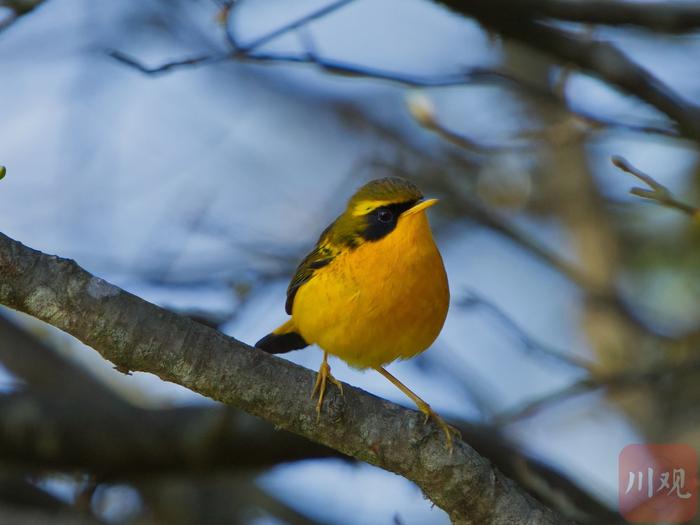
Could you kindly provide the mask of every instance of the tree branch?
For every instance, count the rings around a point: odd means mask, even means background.
[[[0,0],[0,7],[10,8],[11,12],[6,18],[0,20],[0,32],[6,29],[19,20],[19,18],[29,13],[41,5],[46,0]]]
[[[314,12],[292,21],[246,44],[241,43],[232,28],[234,4],[226,4],[220,15],[230,50],[213,54],[186,57],[149,66],[134,57],[117,50],[109,50],[108,54],[116,60],[145,74],[152,75],[165,73],[175,69],[223,62],[233,60],[266,64],[283,63],[301,64],[314,66],[326,73],[343,76],[367,78],[395,83],[405,86],[431,88],[473,84],[484,82],[505,82],[563,105],[567,111],[592,130],[616,128],[642,133],[649,133],[676,138],[681,135],[676,130],[650,125],[635,125],[603,119],[573,109],[553,93],[539,87],[529,86],[503,72],[476,67],[450,74],[424,76],[380,69],[364,65],[322,57],[310,43],[310,36],[304,39],[305,50],[300,53],[257,52],[257,48],[291,31],[305,28],[308,23],[349,4],[353,0],[339,0]],[[464,14],[482,20],[495,14],[522,29],[528,25],[527,18],[533,16],[533,7],[526,9],[511,0],[504,0],[495,3],[507,4],[503,10],[494,10],[492,4],[480,1],[470,3],[469,9],[461,5]],[[625,75],[631,77],[624,87],[634,87],[641,75],[654,84],[661,83],[630,61],[615,48],[606,43],[599,43],[602,62],[620,61],[620,54],[625,64]],[[580,38],[576,34],[556,30],[544,24],[529,23],[535,27],[530,37],[551,30],[543,49],[548,52],[550,43],[555,47],[565,40]],[[451,134],[445,130],[433,129],[437,132],[442,132],[444,138],[472,150],[478,145],[457,135]],[[585,60],[593,51],[583,52],[579,49],[574,52],[578,60]],[[603,79],[615,84],[608,71],[598,73]],[[689,127],[682,124],[688,138],[695,138],[694,132],[688,132]],[[505,148],[479,148],[491,151],[498,151]],[[507,34],[506,30],[499,26],[496,30]],[[646,100],[633,90],[632,94]],[[640,90],[648,91],[643,83]],[[664,100],[655,100],[663,106]],[[569,56],[565,60],[577,61]],[[568,42],[567,50],[574,44]],[[683,101],[686,110],[689,104]],[[591,43],[587,37],[585,44]],[[653,101],[647,100],[650,104],[655,105]],[[634,67],[638,71],[630,72]]]
[[[451,455],[446,451],[442,434],[432,423],[424,423],[422,415],[346,385],[344,398],[331,389],[320,420],[308,398],[315,376],[312,372],[292,363],[264,353],[221,333],[160,308],[91,275],[73,261],[37,252],[0,233],[0,303],[34,316],[68,332],[92,347],[120,368],[148,372],[263,418],[278,426],[412,480],[458,524],[504,524],[508,523],[551,524],[565,521],[521,490],[463,442],[457,441]]]
[[[0,472],[0,507],[7,505],[28,508],[55,513],[61,511],[70,511],[70,505],[29,482],[23,473],[17,472]],[[0,518],[0,523],[4,523]]]
[[[592,374],[595,370],[595,363],[586,358],[581,358],[537,340],[529,334],[521,327],[504,311],[495,304],[481,296],[477,292],[470,290],[466,290],[458,302],[458,306],[465,308],[481,307],[490,312],[514,334],[519,340],[523,348],[528,352],[537,352],[543,355],[573,367],[581,369]]]
[[[122,398],[78,365],[68,360],[42,342],[0,315],[0,362],[14,375],[31,385],[32,392],[48,398],[55,397],[58,392],[62,398],[78,401],[88,398],[93,403],[100,403],[114,410],[119,406],[130,407]]]
[[[104,522],[72,512],[46,512],[33,509],[23,509],[7,505],[0,505],[0,523],[16,525],[45,525],[49,523],[52,525],[104,525]]]
[[[0,396],[0,460],[3,464],[37,471],[56,470],[85,470],[107,478],[131,478],[180,472],[207,472],[246,468],[265,468],[282,462],[339,455],[335,452],[298,436],[275,430],[267,423],[225,407],[188,407],[156,410],[135,408],[115,411],[112,407],[86,400],[49,399],[26,392]]]
[[[566,387],[525,402],[494,417],[494,424],[499,426],[511,423],[531,416],[546,407],[576,396],[599,389],[605,389],[609,391],[616,391],[630,388],[641,385],[647,387],[668,379],[670,377],[677,377],[687,375],[697,375],[700,371],[700,360],[694,359],[689,359],[679,363],[661,363],[648,370],[635,370],[598,374],[594,374],[576,381]]]
[[[336,1],[319,9],[290,22],[262,36],[243,46],[239,44],[235,44],[239,51],[247,53],[265,45],[283,35],[300,28],[315,20],[326,16],[339,9],[341,9],[355,0],[336,0]],[[226,24],[230,25],[233,12],[233,9],[228,9]],[[234,36],[233,42],[237,42]]]
[[[28,391],[0,397],[0,458],[3,464],[42,470],[82,469],[104,476],[134,476],[144,474],[198,470],[221,470],[242,467],[265,467],[286,461],[339,455],[332,450],[295,435],[273,429],[271,425],[236,410],[221,406],[189,407],[166,409],[142,409],[129,403],[77,365],[64,358],[51,348],[0,316],[0,361],[13,373],[29,383]]]
[[[696,3],[663,0],[641,2],[624,0],[491,0],[493,11],[500,11],[515,19],[526,17],[542,17],[589,24],[616,25],[633,25],[660,32],[681,32],[697,30],[700,26],[700,6]]]
[[[630,190],[630,193],[645,199],[653,201],[662,206],[669,208],[679,210],[694,219],[700,218],[700,209],[696,207],[678,200],[669,189],[658,182],[652,177],[642,172],[633,166],[625,159],[619,156],[614,156],[610,159],[613,165],[622,171],[632,175],[646,184],[650,189],[634,187]]]
[[[486,27],[505,36],[545,53],[566,64],[572,64],[654,107],[676,122],[682,134],[696,141],[700,141],[700,107],[686,100],[647,70],[636,63],[611,43],[593,40],[588,36],[557,28],[524,16],[515,16],[511,10],[517,3],[504,1],[494,3],[490,0],[474,0],[466,3],[456,0],[435,0],[456,12],[476,19]]]
[[[194,407],[160,410],[144,410],[131,405],[51,348],[0,316],[0,362],[28,382],[29,391],[0,397],[0,462],[19,471],[76,470],[89,472],[101,480],[126,479],[137,482],[138,488],[157,486],[164,476],[190,475],[194,472],[209,474],[241,468],[260,468],[281,462],[341,454],[284,431],[274,431],[269,424],[242,412],[224,407]],[[522,454],[494,427],[462,423],[458,427],[467,442],[501,471],[525,487],[541,501],[556,508],[580,523],[597,523],[609,512],[554,469]],[[21,479],[5,479],[0,476],[0,501],[31,503],[35,507],[56,508],[56,501],[47,494]],[[559,507],[560,500],[552,497],[552,490],[560,494],[566,489],[566,497],[579,503]],[[275,510],[286,510],[280,504],[259,495]],[[552,483],[531,483],[534,475],[538,480],[553,479]],[[528,347],[538,344],[522,333]],[[248,485],[239,487],[236,492],[251,490]],[[521,329],[510,322],[512,329],[520,334]],[[484,302],[495,311],[497,306]]]

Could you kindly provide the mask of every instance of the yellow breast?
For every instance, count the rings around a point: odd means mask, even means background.
[[[313,278],[299,288],[293,304],[292,319],[299,332],[307,342],[317,344],[324,350],[339,357],[357,369],[381,366],[397,359],[409,358],[427,349],[438,335],[444,323],[449,305],[448,283],[441,256],[434,242],[425,211],[408,216],[401,217],[394,231],[377,241],[364,243],[356,248],[345,250],[326,266],[316,271]]]

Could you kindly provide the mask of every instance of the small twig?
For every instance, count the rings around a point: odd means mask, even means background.
[[[676,129],[648,124],[632,124],[620,122],[614,120],[598,117],[578,111],[570,110],[573,114],[582,119],[595,130],[614,129],[636,133],[656,135],[676,139],[685,139],[687,142],[687,137],[682,136]]]
[[[665,207],[676,209],[686,214],[695,219],[700,218],[700,209],[696,207],[678,200],[669,189],[661,184],[652,177],[642,172],[633,166],[625,159],[619,156],[613,156],[611,160],[614,166],[623,171],[632,175],[642,181],[651,189],[647,189],[639,187],[634,187],[630,189],[630,193],[645,199],[654,201]]]
[[[492,423],[497,426],[504,426],[521,420],[530,417],[546,407],[554,404],[583,394],[597,389],[603,386],[590,378],[583,378],[562,389],[559,389],[526,402],[522,403],[511,409],[508,409],[493,417]]]
[[[531,336],[497,305],[481,296],[477,293],[468,289],[457,304],[463,308],[480,307],[485,308],[495,316],[499,321],[505,325],[517,336],[525,350],[532,352],[536,351],[548,357],[554,358],[561,362],[571,366],[585,370],[590,373],[593,373],[595,369],[594,363],[586,359],[580,358],[550,346],[537,340]]]
[[[318,56],[317,46],[308,28],[306,27],[302,27],[296,33],[297,38],[300,44],[306,55],[311,60],[316,60]]]
[[[314,53],[310,54],[306,51],[302,54],[268,53],[225,53],[210,55],[201,55],[165,62],[155,66],[149,66],[129,55],[117,50],[107,50],[108,55],[126,65],[134,68],[145,74],[153,75],[184,67],[206,65],[231,60],[238,60],[248,62],[273,63],[288,63],[312,65],[317,67],[327,73],[340,76],[366,78],[391,82],[411,87],[448,87],[480,82],[492,82],[505,78],[502,73],[482,68],[471,68],[459,73],[430,76],[414,75],[380,69],[353,63],[324,58]]]
[[[237,39],[232,29],[231,21],[232,19],[234,6],[237,4],[236,0],[225,0],[220,4],[220,9],[216,17],[217,21],[223,28],[226,39],[230,47],[236,50],[240,47]]]
[[[411,114],[418,124],[428,130],[432,131],[446,141],[466,150],[475,153],[493,153],[518,149],[518,146],[495,146],[483,144],[450,129],[442,123],[438,119],[431,100],[421,93],[411,93],[406,98],[406,104]]]
[[[516,135],[510,144],[498,145],[483,144],[450,129],[438,119],[430,99],[421,94],[412,94],[407,97],[406,102],[411,115],[422,127],[435,133],[446,141],[473,153],[490,154],[514,151],[523,151],[531,148],[533,140],[556,146],[583,140],[595,132],[606,129],[619,129],[641,133],[655,134],[679,139],[678,133],[672,130],[651,126],[630,124],[597,118],[571,108],[563,97],[556,91],[546,93],[548,101],[554,101],[562,105],[567,114],[562,121],[540,129],[522,132]],[[503,76],[504,80],[511,81],[527,92],[533,89],[529,86],[525,85],[517,80]],[[545,93],[535,93],[540,96]]]
[[[355,0],[339,0],[282,26],[262,36],[243,46],[237,46],[240,52],[248,53],[291,31],[298,29],[307,24],[317,19],[325,16],[353,2]]]
[[[233,29],[234,8],[238,3],[232,0],[222,0],[216,3],[222,7],[216,18],[223,26],[229,50],[217,54],[188,57],[167,62],[154,66],[149,66],[119,51],[110,51],[110,55],[121,62],[146,74],[159,74],[182,67],[189,67],[221,62],[227,60],[236,60],[265,63],[291,63],[312,65],[329,74],[382,80],[412,87],[434,88],[490,82],[508,83],[533,95],[543,96],[560,104],[577,118],[591,131],[612,128],[679,138],[680,134],[676,131],[654,126],[627,124],[598,118],[572,108],[555,93],[527,83],[503,72],[481,68],[471,68],[458,73],[432,76],[414,75],[377,69],[368,66],[324,58],[317,53],[309,35],[302,35],[305,52],[298,54],[252,52],[256,49],[285,34],[305,27],[310,22],[327,15],[349,4],[353,0],[340,0],[281,26],[247,44],[241,44]],[[505,150],[520,149],[528,145],[490,146],[480,144],[443,126],[431,128],[448,141],[469,150],[491,153]],[[548,139],[553,134],[546,131],[532,133],[530,138]]]
[[[108,55],[122,63],[136,69],[145,74],[153,75],[166,72],[173,69],[184,66],[193,66],[220,62],[230,58],[230,54],[208,55],[202,55],[180,59],[169,62],[163,63],[157,66],[150,67],[144,64],[133,57],[117,50],[107,50]]]
[[[576,381],[565,388],[554,391],[505,411],[494,418],[494,424],[500,426],[512,423],[531,416],[550,405],[585,393],[604,388],[610,391],[623,389],[643,384],[647,385],[659,382],[669,376],[678,376],[688,374],[697,374],[700,369],[700,360],[692,360],[688,362],[658,365],[649,370],[636,370],[594,375]]]

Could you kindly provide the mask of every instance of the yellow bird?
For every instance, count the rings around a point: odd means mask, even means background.
[[[434,241],[426,213],[427,208],[437,203],[436,199],[424,200],[421,192],[414,184],[402,178],[391,177],[371,181],[359,189],[350,199],[345,210],[321,235],[315,247],[300,263],[287,289],[286,312],[292,316],[289,320],[256,343],[256,347],[270,353],[278,354],[316,344],[324,351],[323,359],[311,397],[318,393],[316,408],[319,416],[328,380],[336,384],[342,395],[342,384],[331,375],[328,354],[335,355],[357,369],[375,369],[408,396],[426,416],[434,419],[447,435],[447,448],[451,449],[453,430],[425,402],[386,370],[383,366],[398,359],[407,359],[424,351],[432,344],[442,329],[449,307],[449,287],[443,261]]]

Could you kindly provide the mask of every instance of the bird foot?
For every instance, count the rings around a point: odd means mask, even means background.
[[[339,390],[341,395],[344,395],[342,383],[335,378],[331,373],[331,369],[327,362],[324,360],[320,366],[312,392],[310,397],[313,399],[318,391],[318,400],[316,404],[317,420],[319,419],[322,405],[325,394],[327,383],[329,381],[336,385]]]
[[[453,434],[459,439],[461,439],[461,434],[459,430],[447,424],[426,402],[417,405],[418,407],[425,417],[424,423],[427,423],[430,418],[441,428],[445,435],[446,443],[446,447],[450,454],[452,454],[453,448]]]

